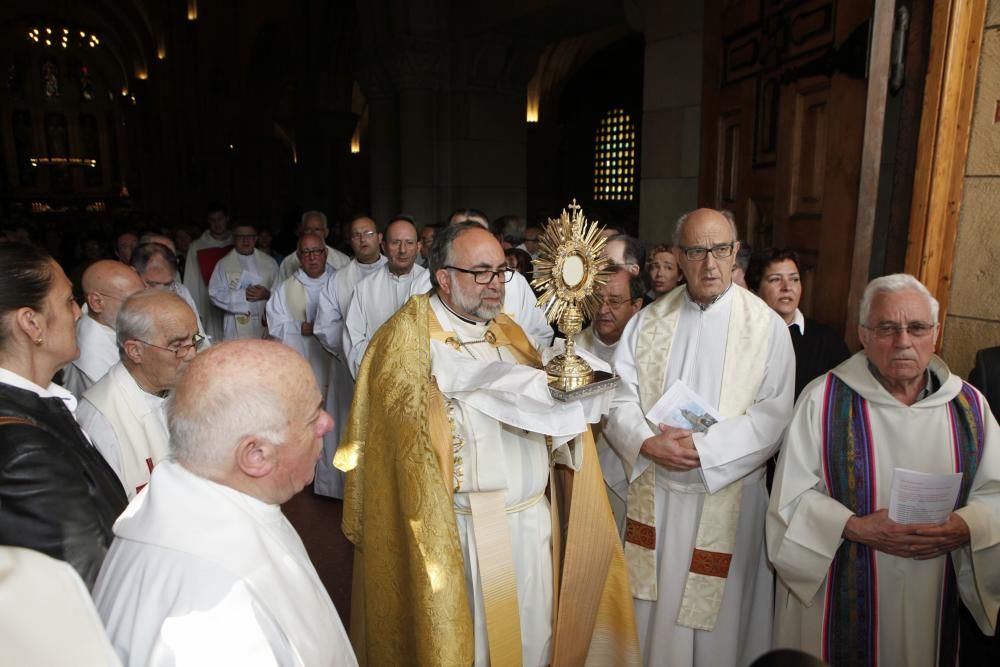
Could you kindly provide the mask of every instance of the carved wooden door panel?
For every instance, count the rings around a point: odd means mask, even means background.
[[[874,0],[706,0],[701,153],[700,204],[734,211],[741,238],[757,249],[789,246],[801,254],[803,267],[803,312],[842,328],[846,314],[863,138],[865,97],[864,64],[867,51],[867,21],[871,16]]]

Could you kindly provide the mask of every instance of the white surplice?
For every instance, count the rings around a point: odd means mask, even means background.
[[[332,466],[333,457],[345,429],[353,397],[354,387],[353,377],[346,364],[346,353],[343,345],[344,319],[352,300],[355,288],[360,281],[382,268],[388,260],[380,255],[378,260],[370,264],[362,264],[353,259],[343,270],[337,271],[320,293],[314,331],[314,335],[333,356],[331,360],[326,409],[334,420],[334,428],[325,440],[323,454],[317,463],[314,484],[316,494],[337,498],[343,497],[344,473]]]
[[[772,456],[790,419],[794,388],[794,353],[785,323],[773,312],[764,375],[754,404],[744,414],[718,423],[706,434],[694,434],[693,439],[701,460],[701,467],[687,472],[671,471],[659,465],[656,472],[657,601],[635,600],[637,625],[643,661],[646,665],[725,667],[747,665],[770,648],[773,579],[764,553],[763,526],[767,503],[763,464]],[[713,631],[701,631],[676,624],[705,496],[734,483],[742,485],[741,507],[736,541],[722,603]],[[684,297],[670,353],[664,388],[680,379],[715,408],[719,407],[733,293],[734,285],[706,309]],[[641,310],[626,326],[614,357],[614,367],[621,379],[604,434],[622,462],[630,483],[652,462],[639,452],[644,439],[655,435],[640,406],[635,353],[640,330],[650,310]]]
[[[465,344],[459,351],[438,341],[431,341],[431,370],[445,399],[447,412],[454,425],[453,435],[463,440],[455,459],[454,503],[474,624],[476,665],[489,665],[489,653],[483,597],[468,493],[505,490],[505,506],[529,505],[523,509],[507,513],[520,618],[523,665],[548,665],[551,659],[552,609],[551,521],[549,504],[544,494],[549,478],[549,455],[544,434],[552,434],[554,460],[577,470],[581,464],[582,447],[576,447],[575,435],[584,431],[589,418],[578,403],[558,403],[550,397],[544,372],[519,364],[507,347],[495,347],[482,341],[488,325],[471,322],[455,315],[435,296],[430,299],[431,308],[443,329],[454,333]]]
[[[276,284],[280,285],[286,280],[297,272],[301,267],[301,263],[299,258],[296,253],[291,253],[283,259],[280,265]],[[336,271],[345,267],[351,262],[351,258],[345,254],[327,245],[326,265]]]
[[[211,234],[210,230],[207,230],[190,244],[186,259],[183,283],[188,290],[196,305],[196,310],[208,336],[216,342],[221,342],[223,338],[223,313],[211,303],[209,295],[207,282],[203,277],[198,259],[198,252],[205,249],[232,246],[233,242],[230,234],[221,240],[215,239]]]
[[[77,322],[76,327],[77,342],[80,349],[80,356],[63,368],[63,386],[79,399],[83,393],[104,376],[110,368],[119,361],[119,353],[116,340],[116,333],[114,329],[99,322],[88,314],[84,314]]]
[[[827,374],[809,384],[802,392],[784,442],[767,517],[767,548],[778,576],[775,622],[775,648],[793,647],[818,656],[822,654],[828,571],[843,540],[842,532],[853,512],[828,494],[823,461],[823,416]],[[868,428],[873,449],[876,509],[888,509],[894,472],[897,467],[928,473],[955,473],[954,449],[948,404],[960,391],[963,383],[935,356],[929,367],[942,385],[935,392],[907,407],[891,395],[870,372],[866,355],[860,352],[830,371],[866,399]],[[922,561],[876,552],[878,665],[936,666],[946,555]],[[984,451],[971,487],[968,504],[956,511],[970,528],[971,543],[951,553],[962,599],[983,632],[992,636],[1000,603],[1000,429],[983,397],[976,390],[983,407]]]
[[[576,345],[585,349],[608,364],[612,364],[613,357],[621,339],[611,344],[607,344],[601,340],[594,327],[593,322],[573,339]]]
[[[197,325],[198,333],[204,336],[207,335],[196,303],[193,298],[191,293],[187,287],[182,283],[176,280],[170,285],[169,289],[183,299],[191,308],[195,316]]]
[[[401,308],[410,296],[413,282],[428,271],[424,268],[414,265],[408,273],[398,276],[390,271],[387,263],[383,268],[360,281],[355,288],[354,295],[346,314],[343,345],[346,355],[347,364],[352,376],[356,377],[369,342],[379,327]]]
[[[248,337],[261,338],[265,332],[262,319],[266,305],[266,301],[247,301],[246,296],[246,288],[255,285],[261,285],[272,292],[274,288],[274,278],[277,274],[278,266],[273,258],[257,250],[246,256],[233,250],[217,263],[210,279],[208,290],[212,302],[216,307],[224,312],[223,323],[223,339],[228,340],[241,338],[237,323],[237,317],[248,317],[252,334]],[[231,254],[238,260],[242,273],[236,280],[227,269],[227,260]]]
[[[119,362],[99,381],[84,394],[77,409],[77,421],[122,482],[129,500],[149,481],[152,468],[169,455],[169,436],[164,407],[165,398],[143,391],[123,363]]]
[[[298,352],[309,362],[318,385],[324,397],[327,393],[331,355],[314,335],[305,336],[301,334],[303,322],[315,323],[320,294],[335,273],[331,266],[327,265],[323,274],[316,278],[311,278],[300,269],[296,270],[293,276],[278,284],[266,306],[268,326],[270,335]],[[289,299],[289,293],[291,289],[299,290],[304,297],[302,304],[305,308],[305,313],[292,313],[290,306],[296,303],[297,298]],[[305,315],[304,321],[300,316]]]
[[[551,346],[554,333],[547,321],[544,310],[537,305],[537,298],[526,279],[521,273],[515,272],[511,281],[505,285],[505,295],[503,311],[516,322],[534,343],[537,348],[544,348]],[[410,294],[426,294],[432,289],[429,270],[413,281]]]
[[[220,665],[263,666],[357,665],[343,625],[296,531],[276,506],[190,473],[172,460],[157,465],[149,485],[132,502],[114,525],[115,537],[95,586],[94,597],[112,644],[126,666]]]

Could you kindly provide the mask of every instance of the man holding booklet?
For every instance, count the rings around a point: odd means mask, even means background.
[[[603,433],[621,461],[628,488],[625,554],[628,563],[643,663],[649,665],[733,667],[747,665],[770,648],[773,579],[764,554],[763,527],[767,501],[763,470],[790,419],[794,389],[794,354],[786,325],[765,303],[748,291],[732,284],[732,269],[739,245],[734,224],[717,210],[700,209],[682,216],[674,229],[674,253],[688,281],[685,289],[674,290],[641,311],[625,328],[613,362],[621,381]]]
[[[938,329],[938,304],[925,287],[910,275],[896,274],[872,280],[861,301],[859,335],[865,349],[803,389],[779,461],[766,524],[768,551],[779,578],[775,620],[775,646],[804,649],[833,665],[897,664],[910,666],[955,664],[959,645],[959,596],[985,634],[993,635],[1000,598],[1000,432],[982,394],[953,374],[933,352]]]

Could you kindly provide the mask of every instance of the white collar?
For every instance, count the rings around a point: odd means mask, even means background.
[[[805,331],[805,319],[803,314],[800,309],[796,308],[792,323],[788,326],[798,326],[799,328],[800,334],[804,335]]]
[[[0,383],[9,385],[24,390],[32,392],[41,398],[57,398],[63,401],[70,412],[74,414],[77,406],[77,399],[67,390],[59,385],[51,382],[48,387],[44,388],[21,376],[5,368],[0,367]]]
[[[328,281],[331,275],[335,272],[331,265],[327,264],[323,274],[316,278],[309,277],[302,268],[297,269],[294,275],[296,280],[305,286],[310,286],[325,285]]]

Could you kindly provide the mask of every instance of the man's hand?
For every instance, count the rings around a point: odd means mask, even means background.
[[[953,513],[945,524],[940,526],[932,524],[899,524],[888,518],[888,510],[883,509],[863,517],[852,516],[845,525],[843,536],[848,540],[864,544],[883,552],[903,558],[928,559],[950,552],[968,542],[969,538],[968,527],[960,517]]]
[[[251,302],[267,300],[270,296],[270,291],[265,287],[261,285],[254,285],[246,289],[246,300]]]
[[[313,336],[313,322],[303,322],[301,326],[301,336]]]
[[[690,431],[659,424],[660,434],[647,438],[643,443],[640,451],[650,459],[671,470],[682,471],[692,470],[700,466],[700,459],[692,439]]]

